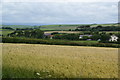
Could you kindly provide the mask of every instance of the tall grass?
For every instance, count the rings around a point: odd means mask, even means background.
[[[99,48],[93,47],[87,47],[71,46],[67,46],[49,45],[29,44],[8,44],[4,43],[3,46],[3,78],[118,78],[118,49],[114,48],[103,48],[97,47]]]

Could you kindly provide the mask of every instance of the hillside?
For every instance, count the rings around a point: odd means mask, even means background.
[[[76,27],[83,25],[91,25],[91,27],[94,27],[99,25],[106,26],[113,26],[111,25],[116,26],[118,26],[118,24],[60,24],[56,25],[35,25],[37,26],[33,25],[29,26],[31,25],[3,25],[3,27],[7,27],[16,28],[40,28],[42,30],[67,30],[71,29],[72,30],[76,29]]]

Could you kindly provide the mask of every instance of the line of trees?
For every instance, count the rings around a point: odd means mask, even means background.
[[[113,34],[109,33],[111,34],[107,34],[106,32],[99,33],[101,32],[96,31],[96,32],[85,31],[83,34],[79,33],[75,34],[74,33],[70,34],[60,34],[57,32],[51,33],[51,35],[54,35],[52,39],[68,40],[74,40],[72,41],[76,40],[89,40],[90,39],[91,40],[103,42],[109,42],[110,36]],[[33,30],[27,29],[28,30],[18,29],[20,30],[16,30],[12,33],[8,34],[9,37],[20,37],[35,38],[42,39],[46,38],[46,39],[50,37],[45,37],[44,32],[42,30],[38,29],[31,29]],[[115,35],[119,37],[117,44],[118,43],[120,42],[120,34],[116,33]],[[80,35],[87,35],[85,34],[89,35],[93,35],[91,36],[84,36],[80,39],[79,38]]]
[[[90,27],[90,25],[83,25],[78,27],[74,30],[77,31],[120,31],[120,26],[103,26],[99,25],[95,27]]]
[[[14,30],[13,28],[9,27],[2,27],[2,29]]]
[[[44,32],[43,31],[39,29],[34,29],[36,30],[16,30],[12,33],[7,35],[10,37],[22,37],[35,38],[43,38],[44,34]]]
[[[110,33],[109,34],[105,32],[100,33],[98,32],[94,32],[88,33],[90,32],[86,32],[83,34],[72,34],[74,33],[70,34],[55,34],[53,38],[54,39],[68,40],[92,40],[97,41],[109,43],[109,39],[112,37],[110,36],[114,34]],[[116,33],[115,35],[119,38],[117,42],[113,42],[116,43],[120,43],[120,33]],[[91,36],[84,36],[80,39],[79,38],[80,35],[87,35],[85,34],[89,35],[93,35]]]
[[[28,38],[12,37],[2,37],[2,39],[1,39],[3,43],[22,43],[35,44],[44,44],[57,45],[66,45],[79,46],[89,46],[102,47],[109,47],[120,48],[120,45],[116,44],[106,43],[91,43],[77,42],[73,42],[66,40],[52,40],[48,39],[50,40],[46,39],[48,40],[44,39],[40,39]]]

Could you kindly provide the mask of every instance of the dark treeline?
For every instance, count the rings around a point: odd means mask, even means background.
[[[56,45],[65,45],[78,46],[89,46],[102,47],[109,47],[120,48],[120,45],[116,44],[106,43],[90,43],[78,42],[74,42],[67,40],[55,40],[45,39],[41,39],[27,38],[13,37],[2,37],[2,42],[5,43],[20,43],[33,44],[43,44]]]
[[[85,31],[81,33],[72,33],[66,34],[68,33],[63,34],[56,32],[51,33],[52,36],[53,34],[52,39],[68,40],[73,40],[71,41],[77,40],[90,40],[88,39],[96,41],[100,40],[102,42],[109,42],[110,36],[114,34],[110,33],[109,34],[105,32],[93,31]],[[48,39],[51,38],[49,36],[45,36],[43,31],[39,29],[34,29],[28,28],[30,29],[26,28],[24,29],[17,29],[12,33],[11,33],[6,36],[13,37],[20,37],[33,38],[42,39],[46,39],[44,38]],[[120,33],[115,33],[114,35],[118,36],[119,38],[117,42],[114,43],[120,43]],[[84,35],[84,36],[80,39],[80,37],[79,39],[80,35]],[[86,35],[88,35],[88,36],[85,36]],[[89,36],[90,35],[91,35],[93,36]],[[88,25],[87,27],[89,27]]]
[[[2,29],[14,30],[13,28],[9,27],[2,27]]]
[[[77,31],[120,31],[120,26],[103,26],[99,25],[95,27],[90,27],[90,25],[83,25],[78,27],[74,30]]]
[[[16,30],[33,30],[33,28],[16,28]]]
[[[66,45],[73,45],[80,46],[78,45],[85,46],[96,46],[98,45],[100,47],[116,47],[117,44],[120,44],[120,33],[116,33],[112,34],[113,33],[107,33],[101,30],[108,30],[108,31],[112,29],[112,31],[117,30],[118,32],[119,28],[118,26],[110,27],[108,29],[108,26],[104,27],[99,25],[100,26],[94,27],[91,28],[90,25],[84,25],[82,26],[77,27],[78,31],[81,30],[83,30],[82,33],[68,33],[70,34],[66,33],[64,34],[62,33],[54,32],[49,35],[46,36],[44,33],[44,31],[40,30],[40,28],[37,29],[33,28],[17,28],[11,33],[6,36],[6,39],[4,35],[3,37],[3,42],[10,42],[14,43],[14,40],[16,44],[17,43],[34,43],[38,44],[36,43],[47,44],[51,44]],[[71,41],[88,41],[86,40],[94,41],[98,41],[99,43],[100,44],[82,43],[78,43],[80,42],[76,43],[70,42]],[[114,41],[112,42],[110,41],[111,35],[114,35],[118,37],[118,41]],[[11,29],[8,27],[4,27],[6,28],[2,27],[5,29]],[[30,38],[32,39],[27,39],[25,38]],[[15,41],[16,39],[19,41]],[[82,38],[79,37],[82,36]],[[15,38],[18,37],[20,38]],[[61,41],[62,39],[62,43]],[[87,31],[88,30],[90,31]],[[41,40],[38,40],[39,39]],[[45,40],[46,39],[48,40]],[[53,40],[50,40],[51,39]],[[116,46],[113,46],[114,45]]]
[[[91,31],[83,32],[82,34],[81,33],[76,33],[76,34],[74,34],[72,33],[72,34],[56,34],[54,35],[53,39],[61,39],[61,40],[73,40],[74,41],[74,40],[79,40],[80,41],[80,40],[93,40],[93,41],[97,41],[100,40],[99,42],[105,42],[105,43],[109,43],[110,42],[109,40],[112,34],[113,35],[112,33],[101,32],[101,33],[96,31],[96,32],[90,32]],[[119,38],[117,42],[111,42],[111,43],[120,43],[120,33],[113,34],[116,35]],[[79,37],[80,35],[84,35],[81,39],[79,39]],[[91,36],[89,36],[90,34]],[[86,35],[86,36],[85,35]],[[88,36],[87,35],[88,35]]]
[[[34,38],[43,38],[44,36],[43,37],[44,33],[42,30],[38,29],[33,29],[35,30],[31,29],[24,30],[22,29],[18,29],[20,30],[15,30],[14,32],[7,35],[7,36],[12,37],[21,37]]]

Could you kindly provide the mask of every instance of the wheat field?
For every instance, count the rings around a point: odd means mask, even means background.
[[[118,78],[118,49],[116,48],[112,48],[96,47],[92,47],[74,46],[69,46],[51,45],[32,44],[16,44],[4,43],[3,46],[2,60],[3,62],[2,66],[3,66],[2,70],[3,72],[2,74],[3,78]]]

